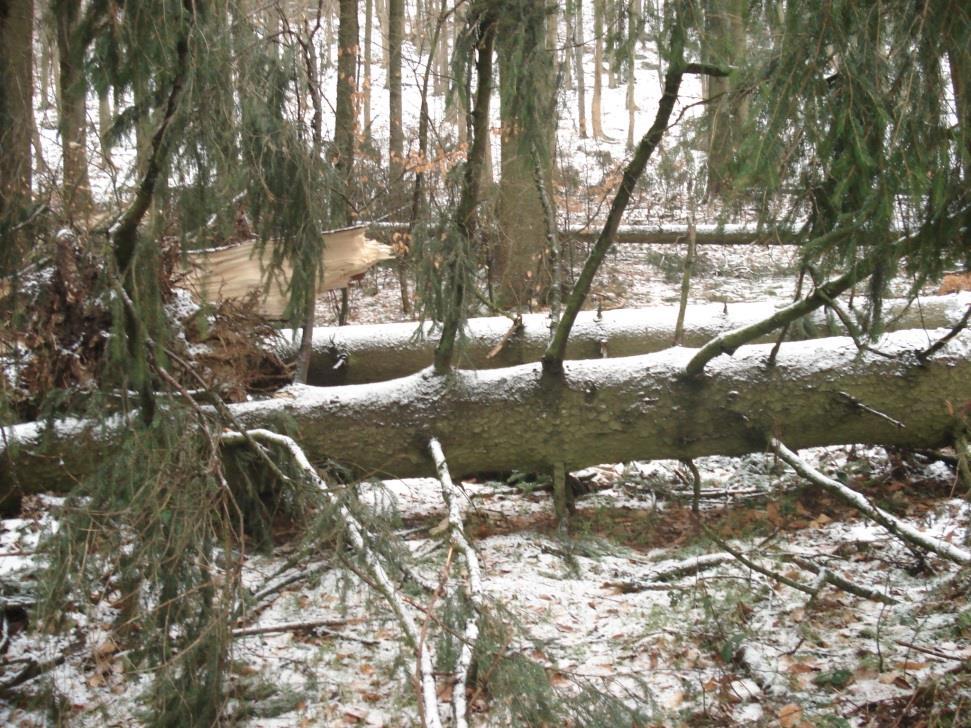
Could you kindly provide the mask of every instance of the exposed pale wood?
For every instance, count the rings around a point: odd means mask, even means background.
[[[255,290],[261,290],[261,313],[271,318],[282,318],[289,296],[287,289],[293,268],[286,262],[269,280],[265,261],[272,260],[276,243],[268,240],[260,256],[257,240],[251,240],[229,247],[192,253],[189,257],[188,285],[194,294],[203,300],[214,301],[243,297]],[[377,263],[395,257],[391,247],[367,238],[363,226],[326,233],[323,257],[323,273],[318,285],[318,291],[347,287],[353,276],[363,273]]]

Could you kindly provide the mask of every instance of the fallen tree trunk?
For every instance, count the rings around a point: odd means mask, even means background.
[[[414,373],[432,364],[437,335],[431,324],[423,325],[420,339],[416,322],[322,328],[315,329],[308,383],[323,386],[384,381]],[[673,346],[677,307],[661,306],[638,309],[581,312],[575,324],[567,348],[567,359],[615,358],[650,353]],[[460,366],[471,369],[503,368],[540,360],[549,339],[549,320],[545,314],[523,315],[522,326],[509,336],[512,320],[502,317],[479,318],[468,321],[467,341],[459,360]],[[684,326],[684,346],[701,346],[719,334],[764,320],[776,309],[769,302],[689,305]],[[958,295],[927,297],[908,306],[906,301],[885,301],[885,316],[890,330],[949,327],[956,324],[971,304],[971,292]],[[790,327],[789,340],[797,340],[847,334],[837,317],[818,310],[798,325]],[[284,339],[275,350],[286,361],[297,354],[290,332],[284,332]],[[776,335],[768,335],[761,340],[772,341]],[[503,346],[492,355],[506,336]]]
[[[801,244],[796,231],[787,229],[766,230],[754,225],[740,224],[717,225],[713,224],[696,225],[697,244],[706,245],[739,245],[748,244],[771,245],[796,245]],[[688,241],[688,225],[670,224],[662,226],[638,225],[620,225],[613,242],[629,244],[682,244]],[[384,222],[367,223],[368,233],[373,236],[390,238],[393,234],[410,232],[408,223]],[[595,242],[601,230],[585,227],[559,229],[558,236],[566,241]]]
[[[960,412],[971,399],[971,332],[963,331],[923,363],[913,354],[947,331],[903,331],[887,335],[878,345],[894,359],[859,351],[848,337],[783,344],[774,367],[765,367],[772,345],[745,346],[733,357],[713,361],[702,377],[690,380],[682,374],[695,349],[675,349],[637,357],[567,362],[562,378],[542,377],[539,363],[482,372],[457,371],[440,377],[428,371],[380,384],[324,388],[295,385],[269,400],[232,405],[234,416],[247,428],[271,427],[286,417],[296,424],[299,441],[313,462],[336,461],[358,476],[400,477],[436,475],[426,447],[431,437],[437,438],[448,455],[449,470],[457,477],[474,472],[516,469],[541,471],[562,462],[569,470],[603,462],[741,454],[765,450],[770,437],[783,438],[793,448],[861,442],[894,446],[932,448],[951,443],[957,423],[947,412]],[[0,433],[6,451],[0,454],[0,493],[9,491],[15,480],[32,489],[65,490],[111,451],[113,428],[94,430],[73,422],[48,431],[49,448],[37,449],[45,429],[36,424],[15,426]]]

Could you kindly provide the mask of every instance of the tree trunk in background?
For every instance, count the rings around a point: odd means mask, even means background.
[[[532,307],[538,294],[549,285],[546,255],[546,231],[542,202],[535,178],[535,156],[541,148],[547,150],[548,158],[540,163],[544,166],[543,174],[547,184],[552,178],[552,137],[555,130],[555,105],[547,102],[554,92],[553,48],[546,47],[542,52],[546,54],[546,62],[534,63],[531,93],[540,101],[534,107],[540,111],[535,119],[523,120],[518,103],[504,94],[500,95],[500,114],[502,125],[501,148],[501,168],[497,206],[499,237],[494,256],[496,302],[499,307],[521,310]],[[499,85],[516,76],[510,65],[522,60],[507,57],[499,47]],[[522,30],[536,39],[537,44],[545,44],[549,39],[544,26]],[[534,146],[529,140],[530,134],[539,139]],[[528,18],[541,18],[537,13],[531,13]],[[524,124],[531,124],[533,129],[525,129]]]
[[[371,139],[371,94],[372,72],[372,36],[374,21],[373,0],[365,0],[365,21],[363,79],[362,86],[363,106],[362,123],[364,138]]]
[[[376,382],[410,375],[432,364],[435,339],[431,323],[424,325],[424,337],[415,339],[417,323],[407,322],[376,325],[318,328],[314,333],[309,383],[322,386]],[[673,340],[678,308],[671,305],[645,308],[581,312],[571,332],[565,357],[572,360],[641,355],[669,348]],[[460,357],[462,366],[472,369],[493,369],[539,361],[550,339],[546,314],[523,315],[522,328],[509,335],[511,323],[506,317],[472,318],[467,323],[467,335]],[[701,346],[720,334],[763,320],[775,310],[765,302],[729,304],[727,314],[722,303],[688,305],[684,323],[683,346]],[[891,330],[948,328],[957,324],[971,303],[971,292],[957,295],[927,297],[907,308],[905,300],[886,300],[886,314]],[[789,328],[787,341],[846,335],[844,327],[834,315],[820,309]],[[279,344],[273,344],[275,352],[287,361],[295,356],[291,338],[285,331]],[[778,332],[760,338],[756,344],[777,340]]]
[[[402,49],[404,22],[404,0],[387,0],[387,42],[385,46],[388,54],[387,81],[389,104],[389,167],[391,219],[397,221],[404,220],[405,196],[404,177],[405,173],[402,104]],[[397,263],[402,312],[406,315],[410,314],[411,308],[407,267],[407,250],[404,250]],[[410,240],[403,239],[404,246],[409,246]]]
[[[629,34],[629,48],[627,61],[628,67],[628,72],[626,102],[626,107],[628,111],[628,132],[626,146],[629,153],[635,149],[635,126],[637,106],[635,92],[636,66],[636,50],[640,27],[640,19],[638,3],[632,1],[630,9],[629,24],[628,30]]]
[[[404,144],[402,108],[402,46],[404,22],[404,0],[388,0],[388,21],[387,44],[389,57],[388,78],[389,100],[389,164],[393,198],[395,207],[403,204]]]
[[[907,353],[927,346],[925,331],[906,331],[888,336],[883,346],[893,359],[861,352],[846,338],[782,345],[775,367],[765,367],[773,344],[742,347],[733,358],[714,361],[700,380],[684,378],[684,368],[696,350],[679,349],[638,357],[567,362],[562,377],[544,378],[539,364],[482,372],[455,371],[444,377],[426,372],[381,384],[332,388],[294,387],[273,399],[230,406],[244,428],[273,427],[283,419],[294,422],[299,442],[312,462],[332,461],[347,466],[356,477],[434,476],[434,466],[427,454],[427,440],[437,436],[447,454],[453,477],[494,470],[548,471],[558,461],[571,470],[606,462],[762,453],[773,436],[792,448],[861,443],[901,447],[934,448],[952,444],[956,423],[947,404],[971,401],[971,333],[964,331],[923,364]],[[0,453],[0,493],[8,492],[16,478],[32,489],[68,489],[95,469],[111,448],[112,429],[96,424],[86,431],[74,420],[61,431],[51,431],[36,423],[7,428],[0,439],[11,450]],[[50,446],[38,453],[42,434]]]
[[[709,196],[718,196],[729,190],[731,182],[730,166],[736,150],[741,126],[744,122],[746,110],[742,100],[732,98],[733,77],[706,76],[703,80],[705,98],[708,102],[706,109],[708,173],[707,192]],[[724,66],[734,66],[745,53],[745,0],[708,0],[705,16],[705,35],[703,41],[703,55],[706,62]]]
[[[351,224],[353,217],[353,209],[350,203],[355,152],[356,122],[357,117],[355,100],[356,88],[356,77],[359,46],[358,0],[339,0],[338,55],[334,142],[334,165],[337,172],[338,184],[332,195],[331,207],[332,223],[339,227]]]
[[[0,147],[2,154],[0,161],[0,229],[16,224],[24,215],[32,196],[31,131],[33,127],[33,0],[0,0]],[[0,235],[0,271],[5,272],[20,263],[26,251],[28,239],[26,233]]]
[[[63,176],[63,198],[64,210],[69,219],[85,221],[92,209],[93,202],[88,173],[86,106],[87,86],[83,71],[84,49],[77,32],[81,9],[81,0],[55,0],[52,6],[53,15],[55,20],[60,78],[59,91],[59,130],[62,144]]]
[[[337,70],[338,74],[335,109],[334,164],[338,180],[336,188],[332,191],[331,212],[331,223],[340,227],[350,225],[355,217],[352,203],[355,144],[357,133],[357,69],[359,52],[358,0],[339,0],[338,57]],[[346,324],[349,313],[349,299],[348,288],[341,290],[341,302],[338,317],[340,325]]]
[[[967,34],[959,32],[961,28],[967,28],[969,10],[962,3],[951,3],[950,14],[955,20],[952,33],[946,38],[946,49],[958,124],[956,129],[959,154],[963,157],[964,182],[971,185],[971,49],[968,45]],[[963,17],[963,23],[959,20]]]
[[[39,84],[38,91],[40,95],[40,110],[46,110],[51,108],[56,94],[54,78],[56,72],[55,65],[52,60],[52,53],[54,45],[51,38],[51,34],[48,29],[50,25],[43,22],[42,17],[44,12],[42,8],[38,13],[38,25],[37,44],[40,52],[38,78]]]
[[[440,96],[444,96],[448,88],[449,64],[449,24],[452,20],[446,20],[439,35],[437,48],[431,50],[435,59],[436,70],[434,76],[434,94]],[[429,25],[432,21],[431,14],[429,10]]]
[[[566,14],[568,42],[573,44],[573,51],[577,96],[579,137],[587,139],[586,106],[586,89],[583,56],[583,0],[575,0],[572,7],[568,6]]]
[[[591,122],[593,139],[598,140],[604,137],[602,126],[602,81],[604,16],[604,0],[594,0],[594,32],[595,40],[594,63],[593,95],[591,102]]]

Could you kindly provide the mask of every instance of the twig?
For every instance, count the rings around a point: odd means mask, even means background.
[[[823,581],[851,594],[862,598],[887,604],[898,604],[897,600],[881,592],[851,582],[838,574],[818,565],[803,557],[788,553],[783,559],[791,562],[802,568],[812,572],[822,577]]]
[[[389,577],[385,569],[372,550],[367,547],[364,535],[364,528],[346,506],[341,504],[338,509],[345,526],[351,544],[363,559],[369,570],[376,588],[390,605],[403,630],[407,641],[417,650],[420,643],[419,629],[413,617],[405,606],[402,596]],[[254,429],[246,432],[245,436],[238,432],[223,433],[222,439],[239,441],[249,438],[265,441],[282,447],[288,451],[296,465],[303,471],[310,482],[329,498],[333,498],[330,488],[316,471],[296,441],[289,437],[264,429]],[[422,693],[426,725],[432,728],[441,728],[441,721],[437,709],[437,698],[434,681],[427,682],[422,680]],[[420,650],[421,673],[433,676],[433,667],[427,650]]]
[[[966,327],[971,319],[971,305],[969,305],[967,310],[962,318],[948,333],[925,350],[917,354],[919,360],[923,362],[942,348],[955,336]]]
[[[232,631],[232,636],[236,638],[250,636],[308,630],[319,632],[330,636],[372,646],[381,644],[377,641],[351,635],[330,629],[334,626],[347,625],[347,620],[322,619],[297,622],[283,623],[258,627],[237,628]]]
[[[874,415],[889,422],[899,429],[905,429],[906,425],[902,422],[865,404],[845,391],[839,391],[837,394],[854,406],[861,410]]]
[[[961,656],[948,654],[938,650],[922,646],[903,640],[897,639],[894,643],[915,651],[942,659],[952,661],[960,661],[966,659]]]
[[[938,539],[929,538],[901,520],[874,505],[863,495],[814,469],[776,439],[772,437],[770,445],[777,455],[794,469],[797,473],[855,508],[881,525],[889,532],[909,545],[930,551],[943,558],[959,564],[971,564],[971,553]]]
[[[455,669],[455,680],[452,691],[453,720],[456,728],[464,728],[468,725],[466,716],[467,710],[466,696],[468,677],[474,650],[479,633],[478,622],[482,604],[482,584],[480,567],[476,553],[469,543],[464,531],[460,502],[461,494],[452,481],[441,445],[435,437],[429,441],[429,447],[442,487],[443,499],[447,507],[450,538],[453,547],[460,552],[465,560],[468,576],[465,592],[473,607],[473,613],[466,619],[462,641],[462,645]]]

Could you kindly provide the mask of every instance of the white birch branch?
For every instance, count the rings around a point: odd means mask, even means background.
[[[441,720],[438,711],[436,688],[431,658],[427,650],[421,648],[418,627],[400,595],[383,566],[371,549],[366,545],[361,524],[345,506],[340,505],[339,513],[345,524],[352,546],[361,554],[378,588],[392,608],[409,642],[418,650],[420,667],[419,685],[423,703],[425,725],[431,728],[441,728]],[[327,484],[318,474],[298,444],[291,438],[266,429],[258,428],[244,432],[226,432],[221,437],[224,442],[244,442],[251,438],[274,444],[287,450],[297,465],[304,471],[311,482],[329,498],[333,497]]]
[[[769,443],[779,457],[788,464],[800,475],[858,510],[884,527],[888,532],[907,543],[932,552],[943,558],[959,564],[971,564],[971,553],[939,539],[929,537],[896,517],[872,504],[865,496],[816,470],[800,459],[797,455],[773,437]]]
[[[455,669],[455,681],[452,692],[452,701],[454,724],[456,728],[467,728],[467,706],[466,695],[468,675],[472,660],[474,648],[479,634],[478,621],[482,605],[482,594],[481,571],[476,553],[469,543],[464,532],[460,502],[462,495],[452,481],[441,445],[436,438],[430,438],[429,447],[442,487],[443,498],[447,507],[447,516],[450,538],[453,545],[464,557],[468,574],[468,580],[465,591],[469,600],[473,606],[473,612],[466,620],[462,641],[462,645]]]

